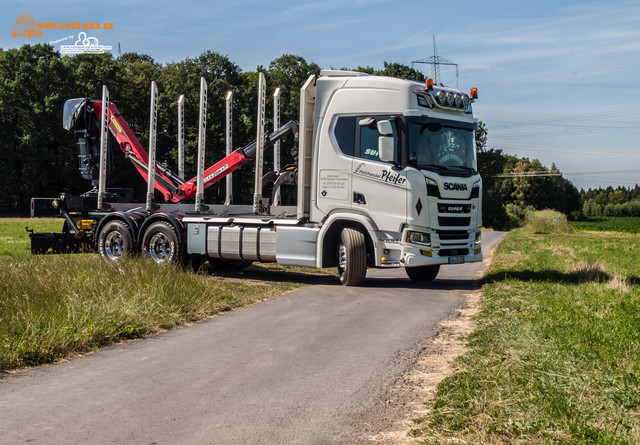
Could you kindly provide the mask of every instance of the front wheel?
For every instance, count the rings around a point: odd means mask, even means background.
[[[133,252],[133,242],[131,233],[127,225],[123,221],[115,220],[106,224],[100,231],[98,235],[98,251],[101,257],[106,260],[115,261],[119,260],[123,257],[129,255]]]
[[[439,273],[440,265],[425,265],[427,266],[407,267],[406,266],[405,270],[409,278],[414,281],[425,282],[429,282],[434,280]]]
[[[341,233],[340,241],[337,248],[337,253],[338,273],[341,284],[348,286],[357,286],[363,283],[366,275],[367,266],[366,249],[366,242],[364,234],[357,229],[349,228],[344,228]]]
[[[159,264],[175,264],[180,263],[183,259],[183,248],[179,241],[175,228],[171,225],[165,222],[156,222],[147,229],[144,235],[142,243],[142,255],[153,260]]]

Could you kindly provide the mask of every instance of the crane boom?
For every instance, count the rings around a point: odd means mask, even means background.
[[[97,162],[98,154],[95,133],[99,132],[102,109],[102,101],[90,99],[70,99],[65,105],[64,127],[68,130],[74,130],[80,151],[81,169],[87,179],[94,179],[98,176],[93,167]],[[143,179],[148,182],[148,168],[149,156],[119,111],[115,102],[108,102],[108,129],[117,142],[120,149],[131,162]],[[161,192],[166,202],[178,203],[187,201],[195,197],[197,177],[186,180],[156,162],[155,189]],[[204,189],[208,188],[253,159],[258,144],[254,141],[244,147],[237,149],[227,156],[213,164],[204,171]],[[294,135],[294,143],[297,147],[298,135],[298,126],[296,122],[291,121],[265,136],[265,147],[271,147],[278,141],[289,135]]]

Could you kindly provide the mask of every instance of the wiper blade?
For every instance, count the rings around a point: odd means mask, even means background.
[[[419,168],[436,168],[440,169],[449,170],[449,167],[445,166],[446,165],[432,164],[426,164],[422,165],[419,165]]]
[[[476,170],[474,168],[466,166],[452,166],[453,168],[457,168],[466,170],[470,172],[470,173],[474,173]]]

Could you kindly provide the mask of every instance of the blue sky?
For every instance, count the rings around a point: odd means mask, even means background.
[[[459,76],[456,80],[455,67],[440,67],[442,83],[465,90],[478,86],[480,98],[475,105],[475,114],[488,125],[490,147],[503,149],[507,153],[539,159],[548,167],[554,162],[578,188],[640,184],[640,3],[636,0],[579,1],[465,1],[448,2],[397,0],[266,1],[262,0],[208,1],[112,1],[108,2],[42,1],[3,1],[0,23],[0,48],[10,48],[37,41],[52,41],[77,32],[47,31],[42,39],[11,36],[10,31],[18,14],[26,10],[32,14],[36,22],[79,21],[113,22],[113,29],[87,32],[116,51],[120,42],[123,52],[143,52],[164,63],[197,56],[207,49],[225,54],[244,70],[253,70],[286,53],[299,55],[326,68],[367,66],[382,67],[384,61],[407,64],[432,55],[432,35],[436,36],[438,55],[458,64]],[[429,65],[417,65],[427,76],[432,72]]]

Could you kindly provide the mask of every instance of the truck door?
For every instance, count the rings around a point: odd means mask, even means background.
[[[395,160],[398,160],[398,132],[397,123],[388,116],[360,116],[355,119],[355,138],[354,155],[352,163],[352,209],[368,214],[381,231],[394,232],[400,232],[406,220],[406,203],[407,183],[406,172],[402,170],[394,170],[392,165],[380,160],[378,154],[378,138],[382,135],[377,131],[376,121],[388,119],[392,122],[395,151]]]

